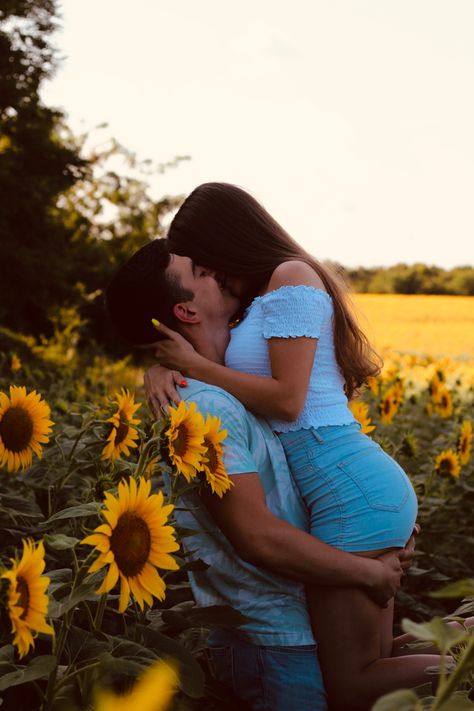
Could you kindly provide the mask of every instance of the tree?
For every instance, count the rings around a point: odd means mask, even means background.
[[[0,322],[11,329],[36,336],[51,335],[60,322],[62,308],[67,315],[72,307],[89,322],[87,335],[103,335],[106,324],[101,299],[102,290],[116,267],[147,241],[163,235],[163,217],[180,202],[172,196],[155,201],[150,195],[145,175],[177,165],[187,156],[178,157],[169,163],[154,165],[149,161],[139,162],[134,155],[112,140],[98,148],[89,148],[89,133],[76,137],[68,130],[63,113],[43,106],[39,93],[41,83],[52,75],[56,63],[55,52],[51,44],[51,34],[56,27],[56,0],[4,0],[0,12],[0,197],[0,263],[2,267],[2,295],[0,305]],[[109,167],[115,161],[119,169]]]
[[[53,212],[59,194],[72,186],[76,179],[85,174],[87,167],[74,146],[61,137],[63,115],[42,105],[39,95],[40,83],[52,74],[54,63],[54,52],[49,43],[49,36],[54,28],[55,4],[53,0],[7,0],[0,11],[0,193],[2,204],[0,215],[0,263],[2,267],[2,298],[0,306],[0,320],[11,328],[38,334],[50,332],[49,314],[51,306],[74,298],[74,289],[67,257],[71,234]]]

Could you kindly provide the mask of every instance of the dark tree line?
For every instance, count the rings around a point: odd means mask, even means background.
[[[470,296],[474,296],[474,266],[461,266],[448,270],[435,266],[428,266],[424,264],[407,265],[403,264],[398,264],[391,267],[383,267],[348,269],[344,271],[353,289],[358,292],[367,293],[431,294],[446,294]]]

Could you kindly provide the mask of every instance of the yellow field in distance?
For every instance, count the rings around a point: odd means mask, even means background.
[[[368,294],[355,294],[353,298],[358,312],[359,322],[371,341],[380,351],[393,350],[397,352],[437,358],[446,357],[465,360],[474,359],[474,297],[426,295]]]

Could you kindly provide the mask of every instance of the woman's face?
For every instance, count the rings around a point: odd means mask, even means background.
[[[216,273],[216,278],[223,288],[227,289],[231,294],[240,300],[245,296],[248,290],[248,284],[243,278],[239,277]]]

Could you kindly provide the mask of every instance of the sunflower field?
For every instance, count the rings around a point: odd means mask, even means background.
[[[234,701],[210,677],[206,654],[206,634],[213,624],[232,628],[242,621],[231,608],[196,608],[186,574],[204,563],[185,554],[181,542],[193,532],[179,528],[173,513],[187,487],[209,486],[216,496],[224,496],[231,484],[220,461],[225,439],[217,413],[201,413],[181,403],[163,422],[154,422],[146,406],[141,370],[129,358],[114,361],[97,354],[84,359],[59,339],[40,342],[0,330],[0,517],[2,533],[0,571],[0,696],[4,709],[20,708],[42,711],[148,711],[234,708]],[[405,468],[418,492],[421,532],[417,539],[417,556],[396,599],[396,631],[407,630],[422,640],[435,640],[443,654],[454,650],[457,670],[443,676],[436,699],[425,689],[399,692],[378,702],[375,709],[471,708],[473,639],[467,632],[450,636],[442,618],[474,614],[474,536],[472,512],[474,507],[473,425],[474,367],[467,330],[464,343],[443,358],[427,338],[423,349],[404,338],[402,350],[385,341],[383,371],[350,406],[365,430]],[[374,339],[381,343],[383,323],[373,319]],[[444,342],[453,348],[449,328],[444,334]],[[388,325],[393,328],[396,320],[392,312]]]

